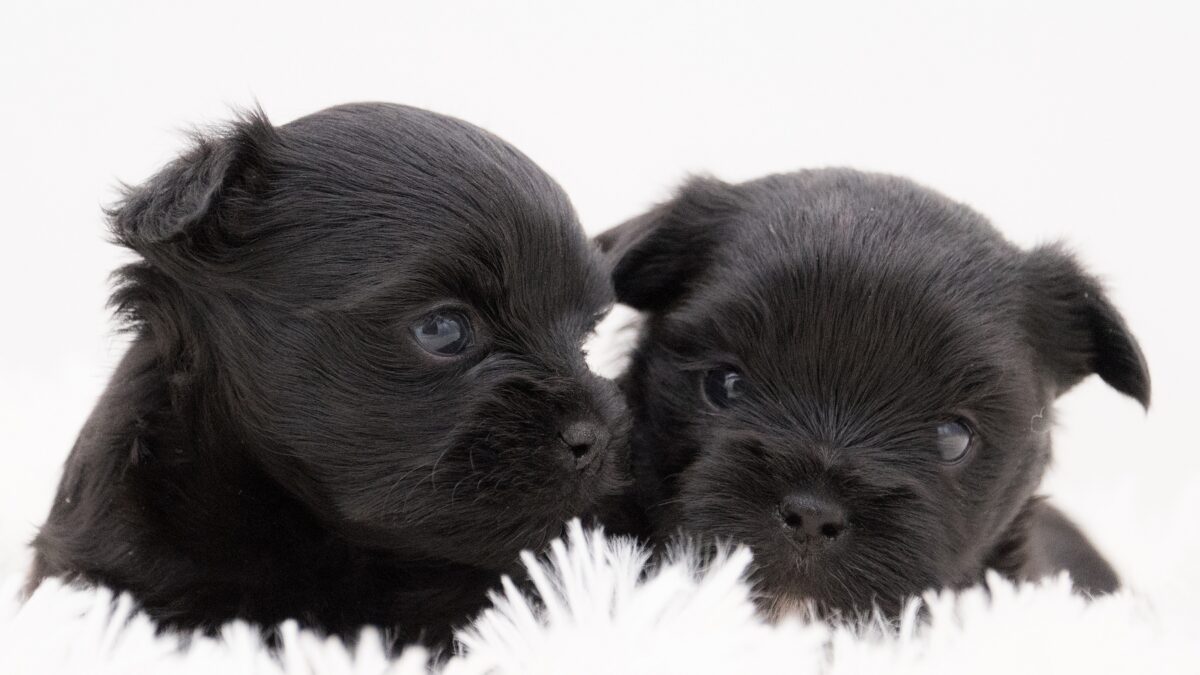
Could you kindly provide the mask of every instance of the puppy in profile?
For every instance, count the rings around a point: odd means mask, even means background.
[[[590,373],[580,347],[597,317],[612,301],[611,281],[561,189],[524,155],[491,134],[456,119],[395,104],[336,106],[277,128],[255,113],[195,142],[195,146],[125,198],[110,216],[114,237],[141,259],[120,270],[113,303],[133,328],[133,341],[70,454],[52,510],[37,539],[32,584],[52,575],[127,590],[164,627],[212,629],[235,618],[269,627],[287,618],[332,634],[353,635],[366,623],[392,629],[398,639],[438,642],[485,602],[486,591],[514,566],[519,550],[539,547],[616,485],[625,413],[614,384]]]
[[[894,615],[905,598],[928,589],[972,584],[990,567],[1022,580],[1068,569],[1078,588],[1091,593],[1113,591],[1118,577],[1080,531],[1036,493],[1051,454],[1049,424],[1055,398],[1092,373],[1147,407],[1150,399],[1149,371],[1137,343],[1097,282],[1057,246],[1020,251],[972,210],[906,180],[842,169],[780,174],[734,186],[714,179],[693,179],[670,201],[608,232],[598,240],[613,258],[617,298],[648,315],[624,383],[635,418],[631,441],[637,510],[656,539],[675,533],[748,544],[756,555],[753,579],[768,615],[802,606],[826,615],[852,616],[875,607]]]

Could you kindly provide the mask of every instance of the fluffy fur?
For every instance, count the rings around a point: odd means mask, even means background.
[[[613,259],[617,299],[649,314],[624,384],[635,418],[631,440],[636,487],[630,507],[608,515],[611,525],[662,540],[681,529],[690,536],[747,543],[755,552],[754,583],[765,611],[775,616],[801,607],[843,617],[878,607],[894,616],[906,598],[928,589],[972,585],[991,567],[1013,578],[1038,578],[1065,568],[1085,592],[1111,592],[1119,583],[1112,569],[1068,519],[1035,494],[1050,457],[1050,422],[1054,398],[1094,372],[1114,388],[1148,406],[1150,379],[1140,348],[1099,286],[1063,249],[1049,245],[1026,253],[1006,241],[978,213],[904,179],[843,169],[780,174],[734,186],[714,179],[693,179],[673,199],[599,237]],[[969,450],[961,460],[948,463],[938,451],[938,426],[961,421],[974,430]],[[739,398],[722,406],[705,394],[708,378],[725,371],[740,375]],[[806,531],[797,525],[812,516],[831,517],[838,527]]]
[[[37,537],[33,585],[48,576],[99,583],[130,594],[161,626],[212,629],[236,618],[266,627],[291,619],[320,631],[351,636],[365,624],[380,626],[396,639],[439,641],[486,602],[486,591],[515,566],[519,550],[541,547],[617,483],[625,414],[614,386],[587,369],[580,346],[597,316],[612,300],[610,281],[561,189],[521,153],[480,128],[430,112],[389,104],[354,104],[329,109],[276,128],[260,114],[248,114],[219,132],[200,135],[189,151],[129,195],[110,213],[114,237],[141,258],[120,271],[113,302],[136,336],[70,454],[50,516]],[[471,321],[474,342],[459,356],[436,356],[419,347],[412,327],[447,307]],[[581,441],[563,433],[584,424],[589,462],[577,460]]]
[[[576,531],[544,561],[527,560],[541,601],[511,589],[460,635],[462,650],[444,662],[427,670],[425,652],[412,647],[390,660],[386,643],[373,631],[363,634],[353,648],[286,623],[272,654],[252,627],[238,621],[222,628],[219,639],[195,634],[185,642],[174,636],[156,636],[153,624],[126,595],[116,599],[108,589],[78,590],[48,581],[23,605],[13,600],[12,585],[0,590],[0,648],[9,671],[24,673],[109,673],[162,675],[180,673],[369,675],[410,673],[556,675],[571,673],[657,674],[666,673],[818,673],[833,675],[872,672],[927,674],[964,672],[1010,675],[1014,672],[1191,673],[1196,661],[1194,593],[1157,598],[1170,601],[1157,608],[1127,589],[1087,604],[1061,576],[1033,585],[1013,585],[993,575],[986,589],[926,595],[921,621],[913,603],[895,628],[873,625],[852,628],[794,621],[768,625],[756,616],[751,592],[741,577],[750,559],[743,549],[700,571],[689,557],[647,569],[644,555],[626,541],[604,539]],[[1195,566],[1196,560],[1176,547],[1160,549],[1181,575]],[[1181,517],[1177,523],[1120,523],[1135,533],[1148,525],[1165,534],[1188,519]]]

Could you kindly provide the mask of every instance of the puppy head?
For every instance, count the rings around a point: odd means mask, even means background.
[[[686,185],[675,199],[599,237],[613,259],[617,299],[650,314],[626,381],[635,420],[632,438],[636,481],[660,529],[748,543],[756,554],[755,580],[771,613],[802,605],[833,613],[879,608],[894,613],[905,595],[976,580],[1038,485],[1049,456],[1050,405],[1055,397],[1092,372],[1145,406],[1149,400],[1149,375],[1137,344],[1095,281],[1057,247],[1025,253],[1006,242],[979,214],[902,179],[830,169],[775,176],[735,186],[703,178]]]
[[[275,129],[258,113],[197,141],[193,149],[125,198],[112,214],[115,237],[144,259],[124,270],[115,302],[158,347],[177,408],[194,410],[198,436],[225,434],[208,463],[225,454],[246,455],[349,538],[411,555],[498,566],[560,531],[563,522],[614,487],[623,407],[612,384],[588,371],[580,345],[612,299],[610,281],[560,188],[525,156],[482,129],[433,113],[395,105],[359,104],[328,109]]]

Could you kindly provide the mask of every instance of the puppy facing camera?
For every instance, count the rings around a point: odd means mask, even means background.
[[[191,149],[125,198],[111,213],[112,235],[140,259],[119,271],[113,303],[133,332],[132,344],[70,454],[50,516],[38,535],[32,583],[51,575],[127,590],[164,627],[213,629],[234,618],[269,627],[288,618],[335,635],[355,635],[365,623],[385,627],[399,639],[438,642],[485,603],[487,591],[516,566],[519,550],[539,548],[618,485],[627,416],[615,385],[588,370],[581,345],[612,298],[610,277],[561,189],[526,157],[497,137],[459,120],[400,105],[356,104],[331,108],[275,128],[258,112],[196,139]]]
[[[901,178],[842,170],[817,170],[772,176],[737,185],[706,178],[691,180],[669,201],[597,238],[612,260],[617,298],[647,315],[623,383],[634,417],[630,448],[635,479],[633,507],[615,516],[619,526],[663,540],[678,531],[701,540],[745,543],[755,555],[753,582],[768,616],[805,608],[826,616],[852,617],[875,608],[894,616],[906,598],[929,589],[975,584],[989,567],[1016,579],[1032,579],[1066,569],[1083,593],[1105,593],[1118,587],[1118,576],[1073,523],[1036,493],[1052,453],[1048,421],[1055,398],[1092,373],[1146,407],[1150,401],[1150,377],[1140,347],[1098,283],[1057,245],[1021,251],[971,209]]]

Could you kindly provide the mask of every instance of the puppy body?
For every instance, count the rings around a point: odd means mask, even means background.
[[[438,642],[485,602],[486,590],[512,569],[520,549],[538,547],[617,484],[623,408],[613,385],[589,372],[579,349],[597,314],[612,300],[609,280],[560,189],[523,155],[479,128],[425,111],[387,104],[357,104],[330,109],[277,128],[254,114],[209,137],[129,196],[112,214],[114,236],[142,258],[121,271],[114,303],[132,324],[135,339],[72,450],[50,516],[37,537],[33,585],[50,574],[127,590],[165,627],[212,629],[236,617],[269,627],[286,618],[338,635],[353,635],[366,623],[392,630],[397,639]]]
[[[1076,527],[1035,494],[1050,456],[1049,422],[1053,400],[1088,374],[1098,373],[1112,386],[1148,406],[1150,380],[1140,349],[1096,282],[1056,246],[1025,252],[1008,243],[976,212],[902,179],[840,169],[772,176],[736,186],[709,179],[692,180],[673,200],[599,237],[613,259],[617,298],[649,315],[624,383],[635,418],[631,439],[637,507],[618,509],[611,521],[661,539],[681,528],[686,534],[749,543],[756,556],[755,580],[769,613],[806,605],[834,614],[879,608],[895,613],[905,597],[932,588],[974,583],[989,566],[1021,579],[1069,569],[1081,589],[1099,593],[1117,587],[1117,576]]]

